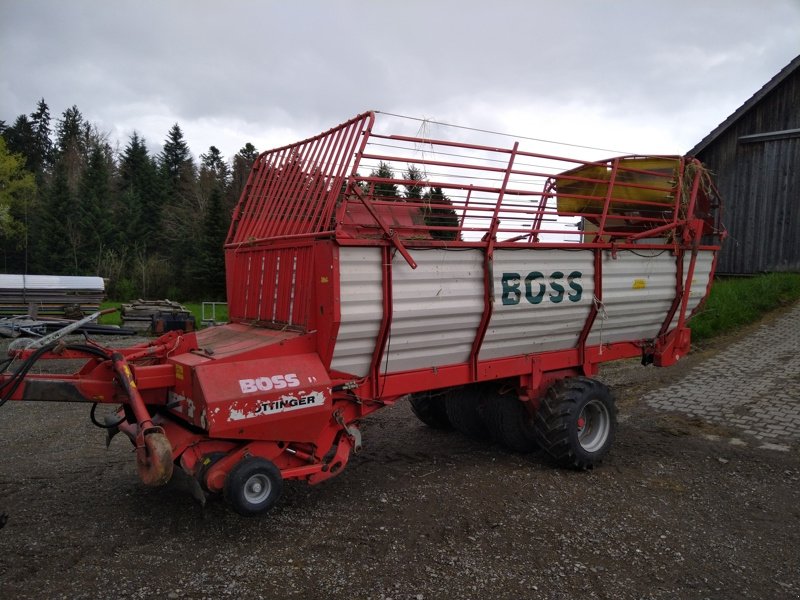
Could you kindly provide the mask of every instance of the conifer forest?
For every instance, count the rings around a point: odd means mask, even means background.
[[[13,122],[0,121],[0,269],[4,273],[67,275],[98,275],[107,279],[107,297],[124,300],[138,297],[225,300],[225,285],[223,247],[233,208],[241,193],[258,150],[247,142],[235,156],[227,158],[213,145],[195,159],[177,122],[165,134],[160,154],[152,155],[145,140],[135,132],[125,141],[112,140],[84,117],[76,105],[66,109],[58,118],[52,118],[47,103],[42,98],[31,113],[18,115]]]

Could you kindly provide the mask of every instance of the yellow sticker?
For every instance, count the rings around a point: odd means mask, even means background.
[[[320,283],[327,283],[329,282],[329,278],[326,276],[321,276],[320,281]]]
[[[184,379],[183,366],[181,365],[176,364],[175,367],[175,376],[177,380],[182,380]]]
[[[632,287],[632,289],[645,289],[646,287],[646,280],[644,279],[634,279]]]

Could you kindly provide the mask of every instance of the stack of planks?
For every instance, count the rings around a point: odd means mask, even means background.
[[[185,320],[191,317],[191,312],[177,302],[169,300],[147,300],[137,299],[127,304],[123,304],[121,308],[122,322],[124,327],[140,331],[144,331],[150,329],[153,323],[153,316],[157,317],[163,314],[173,315],[176,318],[182,318]]]
[[[61,276],[39,275],[0,274],[0,316],[31,315],[61,317],[66,316],[72,318],[79,312],[85,315],[98,311],[104,296],[104,281],[101,277],[87,276]]]

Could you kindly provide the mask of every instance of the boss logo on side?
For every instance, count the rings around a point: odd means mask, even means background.
[[[300,382],[296,373],[288,373],[286,374],[260,377],[253,379],[243,379],[239,380],[240,389],[242,393],[267,392],[274,390],[279,390],[300,387]]]

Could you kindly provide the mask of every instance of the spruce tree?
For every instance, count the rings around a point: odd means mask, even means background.
[[[223,248],[230,220],[224,211],[222,189],[218,187],[212,191],[203,223],[203,232],[202,249],[200,264],[201,269],[199,274],[203,283],[204,291],[203,299],[218,300],[225,300],[225,264]]]
[[[138,243],[155,248],[161,229],[162,210],[164,202],[163,190],[160,184],[158,169],[154,161],[150,156],[144,139],[134,132],[124,150],[120,160],[119,171],[119,186],[121,211],[125,216],[124,234],[129,244]]]
[[[406,180],[414,181],[416,183],[410,184],[405,184],[405,197],[412,201],[422,199],[422,192],[424,187],[423,183],[425,178],[423,171],[415,165],[409,164],[403,175]]]
[[[99,273],[103,252],[109,249],[112,236],[110,190],[111,169],[110,164],[110,148],[96,143],[90,151],[88,162],[80,183],[77,201],[83,241],[79,263],[80,270],[89,274]]]
[[[424,210],[425,220],[425,224],[430,227],[438,228],[445,227],[458,227],[459,221],[456,211],[452,208],[452,201],[445,195],[440,187],[433,187],[423,196],[426,206]],[[459,239],[459,233],[455,230],[449,230],[433,229],[429,232],[434,239],[443,240],[455,240]]]
[[[7,128],[3,135],[6,141],[8,153],[20,155],[25,158],[25,167],[28,171],[35,172],[37,154],[36,149],[36,137],[34,132],[33,125],[27,115],[19,115],[11,126]]]
[[[401,198],[397,185],[386,181],[382,181],[374,183],[374,195],[376,200],[392,200]],[[389,180],[394,178],[394,174],[389,164],[385,162],[381,161],[377,169],[373,170],[370,175],[376,178],[381,178],[385,180]]]
[[[225,208],[230,213],[239,200],[247,182],[252,166],[259,154],[258,150],[249,142],[237,152],[232,161],[231,177],[226,196]]]
[[[36,109],[30,116],[33,138],[33,149],[34,151],[33,162],[30,167],[40,181],[52,165],[54,149],[51,137],[50,121],[51,121],[49,108],[43,97],[41,98],[37,105]]]

